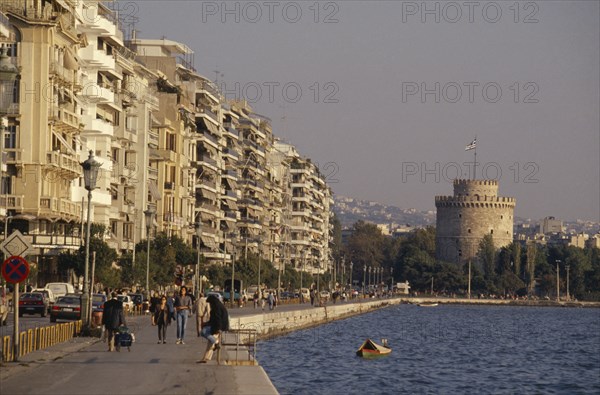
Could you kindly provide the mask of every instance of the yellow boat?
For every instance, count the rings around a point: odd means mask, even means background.
[[[356,352],[357,356],[365,358],[375,358],[385,356],[391,353],[392,349],[387,346],[387,339],[382,339],[383,346],[374,342],[370,339],[367,339],[360,347]]]

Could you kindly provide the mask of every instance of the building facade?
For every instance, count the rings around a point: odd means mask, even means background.
[[[200,250],[208,264],[228,264],[233,259],[243,262],[250,254],[272,262],[281,269],[289,266],[310,271],[325,271],[332,265],[329,251],[331,191],[315,165],[297,153],[292,145],[278,143],[269,118],[255,113],[246,101],[227,101],[216,85],[193,69],[193,51],[184,44],[169,40],[138,39],[134,34],[125,38],[117,14],[99,1],[24,0],[0,2],[0,42],[5,48],[6,60],[18,67],[18,78],[1,83],[0,108],[3,124],[0,182],[0,219],[9,234],[18,228],[36,249],[28,259],[39,268],[38,283],[79,280],[57,270],[57,254],[82,247],[88,195],[83,183],[81,163],[91,154],[102,164],[96,189],[92,194],[90,218],[106,230],[100,236],[119,253],[133,252],[136,244],[159,232],[179,237]],[[154,223],[146,223],[144,212],[150,208],[156,212]]]

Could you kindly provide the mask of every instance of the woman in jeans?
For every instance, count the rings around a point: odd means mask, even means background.
[[[175,299],[174,305],[176,313],[177,329],[177,340],[176,344],[184,344],[185,329],[187,322],[188,316],[192,315],[191,314],[192,302],[191,298],[187,294],[187,289],[184,285],[183,287],[181,287],[179,295]]]
[[[166,344],[166,329],[170,322],[170,313],[167,304],[167,300],[166,296],[162,296],[159,303],[155,307],[154,312],[151,317],[152,319],[152,325],[154,326],[158,325],[158,344]]]

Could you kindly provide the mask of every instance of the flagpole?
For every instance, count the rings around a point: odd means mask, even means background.
[[[473,176],[473,180],[477,179],[476,178],[476,146],[475,144],[474,153],[474,165],[473,167],[474,171]]]

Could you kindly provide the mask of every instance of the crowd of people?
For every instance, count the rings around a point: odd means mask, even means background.
[[[174,321],[176,325],[176,344],[181,345],[185,344],[186,330],[188,319],[194,315],[196,316],[196,332],[198,337],[203,336],[207,341],[207,346],[203,358],[197,363],[207,363],[212,357],[214,351],[220,348],[221,336],[222,332],[229,330],[229,315],[223,303],[215,296],[210,294],[207,298],[202,292],[196,299],[187,292],[187,287],[183,286],[171,295],[153,293],[149,302],[149,308],[151,324],[157,327],[158,337],[157,344],[167,344],[167,329]],[[107,334],[108,351],[115,351],[115,336],[119,330],[127,325],[124,312],[123,303],[117,299],[118,292],[111,292],[111,299],[105,303],[102,321]]]

